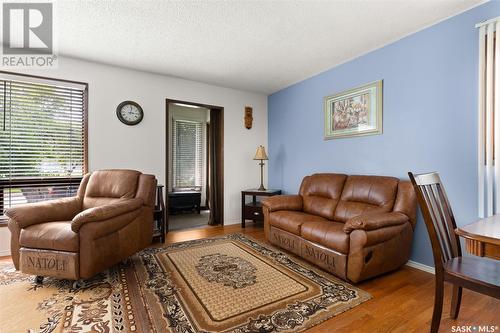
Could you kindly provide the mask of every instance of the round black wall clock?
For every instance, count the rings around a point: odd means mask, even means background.
[[[119,120],[123,123],[130,126],[139,124],[143,119],[144,115],[142,107],[138,103],[131,101],[124,101],[117,106],[116,113]]]

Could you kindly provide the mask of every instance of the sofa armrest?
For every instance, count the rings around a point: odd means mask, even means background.
[[[11,219],[14,220],[19,228],[25,228],[31,225],[48,222],[57,221],[72,220],[74,216],[80,212],[82,203],[81,198],[77,197],[69,197],[71,198],[66,198],[26,204],[11,208],[5,209],[4,214]]]
[[[410,222],[367,231],[359,229],[352,231],[349,235],[349,251],[347,273],[347,278],[351,281],[356,283],[360,281],[395,269],[406,263],[409,259],[412,245],[413,229]]]
[[[125,199],[121,201],[114,203],[97,207],[90,208],[79,213],[72,219],[71,228],[74,232],[78,232],[83,224],[87,223],[103,221],[108,220],[140,209],[143,204],[143,200],[139,198],[133,198],[131,199]]]
[[[267,208],[271,212],[276,211],[283,210],[302,211],[302,197],[299,195],[278,195],[276,196],[268,197],[262,201],[263,206]]]
[[[387,213],[369,213],[360,215],[352,218],[348,220],[345,224],[343,229],[345,233],[349,233],[354,230],[359,229],[367,231],[392,226],[403,224],[409,222],[409,218],[404,214],[396,212],[391,212]]]

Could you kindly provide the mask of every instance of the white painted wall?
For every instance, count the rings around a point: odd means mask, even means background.
[[[0,227],[0,257],[2,256],[6,256],[10,255],[10,233],[7,227]]]
[[[240,190],[259,185],[259,166],[252,159],[259,144],[267,145],[267,95],[219,87],[197,82],[78,60],[60,57],[58,69],[24,71],[25,73],[85,82],[89,83],[89,166],[91,170],[106,168],[129,168],[156,175],[160,183],[165,184],[165,98],[189,101],[224,107],[224,208],[224,224],[240,223]],[[125,100],[137,101],[144,109],[144,119],[139,125],[130,127],[123,124],[116,117],[116,105]],[[253,129],[247,130],[244,126],[244,106],[252,106],[254,111]],[[8,232],[8,228],[0,228],[0,253],[10,246],[3,236]]]

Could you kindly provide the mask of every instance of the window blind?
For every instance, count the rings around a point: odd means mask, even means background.
[[[57,81],[45,83],[25,77],[14,79],[0,75],[0,214],[3,214],[3,209],[26,203],[35,202],[75,195],[86,168],[86,156],[85,152],[86,134],[85,123],[86,109],[86,85],[67,84]]]
[[[172,143],[173,185],[174,189],[189,189],[200,190],[204,183],[204,156],[205,134],[204,123],[200,122],[184,120],[174,120],[172,131]]]
[[[487,217],[500,213],[500,164],[497,159],[500,154],[500,102],[500,90],[498,86],[497,78],[500,77],[500,45],[496,39],[496,32],[500,27],[500,17],[478,25],[479,37],[478,106],[478,211],[480,217]]]

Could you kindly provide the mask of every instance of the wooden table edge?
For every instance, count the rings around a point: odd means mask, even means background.
[[[456,228],[455,231],[456,234],[464,238],[472,240],[496,245],[500,245],[500,239],[498,238],[494,238],[486,236],[470,233],[460,228]]]

